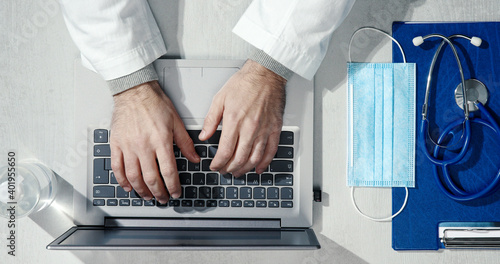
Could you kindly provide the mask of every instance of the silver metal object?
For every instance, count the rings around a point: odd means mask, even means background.
[[[488,91],[486,87],[483,83],[478,80],[474,79],[469,79],[465,81],[465,86],[466,95],[469,111],[473,112],[478,110],[478,109],[473,102],[480,101],[484,106],[487,102],[489,96]],[[455,90],[455,100],[458,106],[463,110],[463,102],[464,98],[463,94],[462,83],[460,83]]]

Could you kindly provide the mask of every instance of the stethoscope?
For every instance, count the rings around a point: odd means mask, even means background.
[[[457,163],[463,159],[469,147],[471,135],[470,122],[477,123],[492,129],[500,139],[500,128],[489,112],[484,106],[488,98],[488,92],[485,85],[481,82],[475,79],[471,79],[465,80],[462,67],[455,47],[450,39],[458,37],[468,39],[472,45],[479,47],[483,41],[477,37],[470,37],[458,34],[447,37],[437,34],[431,34],[423,37],[419,36],[414,38],[412,43],[416,46],[420,46],[427,38],[437,37],[443,40],[436,51],[431,63],[427,79],[427,83],[424,103],[422,107],[422,119],[418,137],[418,140],[426,157],[433,163],[435,180],[439,189],[450,198],[459,201],[468,201],[487,196],[495,192],[499,186],[500,180],[500,169],[494,179],[487,187],[480,191],[475,193],[471,193],[466,191],[461,188],[453,181],[449,175],[447,167]],[[429,100],[430,87],[435,64],[442,48],[445,44],[449,44],[456,59],[460,74],[461,82],[457,87],[455,91],[455,99],[457,103],[464,111],[464,118],[455,121],[449,124],[442,132],[439,136],[436,142],[429,136],[429,123],[427,119]],[[464,142],[458,154],[452,158],[446,159],[437,158],[441,149],[445,149],[455,145],[460,141]],[[457,142],[450,146],[441,146],[451,132],[460,126],[463,126],[461,138]],[[427,150],[426,143],[426,135],[434,144],[434,148],[432,154]],[[475,111],[479,110],[485,119],[469,116],[469,111]],[[440,178],[438,172],[438,166],[442,168],[444,184]]]

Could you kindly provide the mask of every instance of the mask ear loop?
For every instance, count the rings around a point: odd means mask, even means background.
[[[390,221],[395,217],[401,213],[406,206],[408,200],[409,192],[408,188],[404,186],[406,193],[405,198],[403,204],[399,210],[399,211],[394,214],[391,216],[383,218],[375,218],[367,215],[360,210],[355,201],[354,196],[354,186],[351,186],[351,200],[357,212],[364,217],[370,220],[378,222],[385,222]]]
[[[375,218],[367,215],[362,212],[357,205],[354,198],[354,191],[355,187],[351,185],[351,200],[353,205],[358,213],[364,217],[370,220],[378,222],[382,222],[391,221],[395,217],[401,213],[406,206],[408,200],[409,192],[408,188],[404,186],[406,193],[404,202],[401,208],[396,213],[391,216],[383,218]],[[348,49],[349,62],[352,62],[351,55],[351,46],[355,35],[361,31],[366,30],[370,30],[378,32],[388,37],[397,44],[401,52],[403,58],[403,62],[406,63],[406,58],[403,50],[399,42],[387,33],[379,29],[371,27],[362,27],[355,31],[351,37],[349,44]]]
[[[370,30],[378,32],[386,36],[391,39],[391,40],[397,44],[401,52],[403,58],[403,62],[406,63],[406,58],[403,50],[399,42],[387,33],[379,29],[371,27],[362,27],[355,31],[351,37],[349,44],[348,49],[349,62],[352,62],[351,55],[351,48],[353,40],[356,34],[362,31],[366,30]]]

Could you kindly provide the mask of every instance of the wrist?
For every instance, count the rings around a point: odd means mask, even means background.
[[[255,76],[260,79],[263,79],[267,81],[270,81],[282,87],[286,85],[287,80],[278,74],[271,70],[265,67],[259,63],[251,59],[248,59],[245,64],[242,68],[241,71],[245,73],[249,73]]]
[[[149,81],[151,82],[146,82],[135,86],[122,92],[118,93],[113,96],[115,103],[119,103],[123,101],[143,101],[156,96],[161,95],[162,91],[158,81]]]

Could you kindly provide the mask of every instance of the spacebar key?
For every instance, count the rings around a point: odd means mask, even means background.
[[[289,160],[275,160],[271,162],[270,167],[270,171],[273,172],[293,172],[293,161]]]

